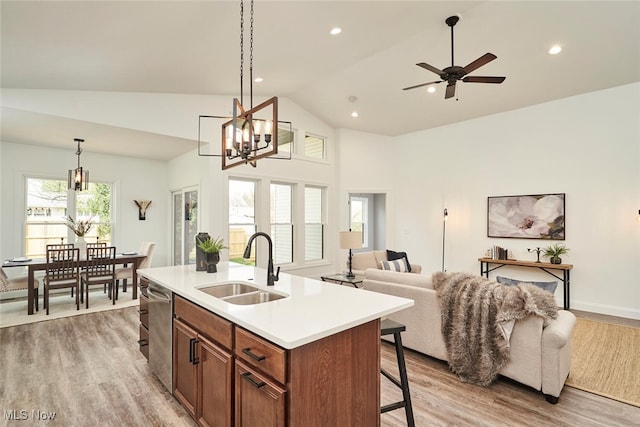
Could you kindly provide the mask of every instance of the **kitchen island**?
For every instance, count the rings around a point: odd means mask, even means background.
[[[173,394],[201,425],[329,426],[334,425],[367,426],[380,425],[380,318],[413,305],[412,300],[346,287],[283,273],[274,286],[266,287],[266,270],[229,263],[220,263],[217,274],[196,271],[194,265],[145,269],[138,270],[144,280],[158,284],[173,292],[174,306],[173,335]],[[238,305],[210,295],[199,289],[240,282],[284,297],[278,300],[248,305]]]

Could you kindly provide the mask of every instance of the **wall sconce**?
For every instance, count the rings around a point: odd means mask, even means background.
[[[149,200],[134,200],[134,203],[138,206],[139,212],[139,220],[146,220],[146,211],[149,206],[152,202]]]
[[[637,221],[640,222],[640,210],[638,210],[638,212]]]

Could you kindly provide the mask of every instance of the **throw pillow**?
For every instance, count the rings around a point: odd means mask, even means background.
[[[387,270],[399,272],[407,272],[406,264],[403,260],[397,259],[399,260],[384,261],[380,261],[380,268],[383,270]]]
[[[496,279],[497,282],[510,286],[516,286],[521,283],[530,283],[542,289],[554,294],[557,287],[557,281],[547,282],[523,281],[515,279],[508,278],[500,276],[497,276]]]
[[[391,261],[395,260],[399,260],[404,258],[404,261],[406,265],[406,271],[411,272],[411,266],[408,259],[406,252],[398,252],[390,250],[386,250],[387,254],[387,260]]]

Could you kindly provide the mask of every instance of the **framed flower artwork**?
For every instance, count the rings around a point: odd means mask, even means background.
[[[565,240],[565,194],[561,193],[550,194],[506,196],[488,197],[487,232],[487,237],[559,240]]]

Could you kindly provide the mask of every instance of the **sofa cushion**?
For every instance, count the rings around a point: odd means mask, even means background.
[[[406,252],[398,252],[390,250],[386,249],[387,260],[391,261],[396,260],[401,260],[403,259],[406,265],[406,271],[411,272],[411,266],[408,259]]]
[[[378,260],[377,262],[374,252],[370,251],[365,252],[352,253],[352,270],[360,270],[364,271],[368,268],[379,268]]]
[[[397,260],[385,261],[380,261],[380,269],[382,270],[386,270],[400,272],[407,272],[407,265],[404,259],[395,259]]]
[[[554,294],[557,287],[557,281],[546,282],[528,281],[523,281],[515,279],[508,278],[500,276],[497,276],[496,279],[497,282],[510,286],[516,286],[522,283],[529,283],[534,285],[553,294]]]
[[[389,282],[430,289],[433,289],[432,280],[432,275],[408,274],[399,272],[375,269],[372,268],[365,270],[365,279],[383,282]]]

